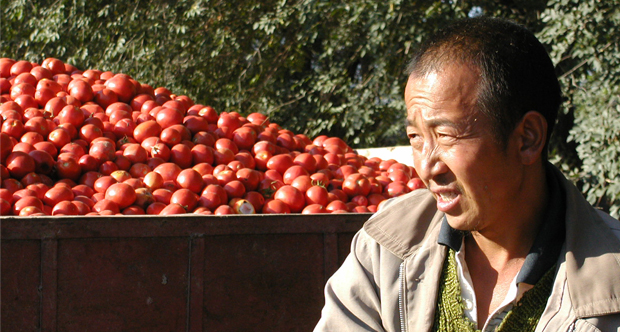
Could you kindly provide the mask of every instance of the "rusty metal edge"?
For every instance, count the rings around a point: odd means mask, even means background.
[[[208,235],[247,234],[308,233],[329,233],[356,232],[372,214],[366,213],[349,213],[347,214],[285,214],[209,216],[190,214],[162,216],[71,216],[55,217],[51,216],[41,217],[0,217],[1,240],[19,239],[48,239],[130,237],[198,237]]]

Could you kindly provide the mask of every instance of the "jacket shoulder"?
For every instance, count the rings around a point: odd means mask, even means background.
[[[398,257],[402,259],[409,255],[421,245],[431,229],[435,227],[439,226],[443,213],[437,211],[435,199],[429,191],[425,189],[419,189],[405,195],[391,199],[374,215],[364,224],[364,230],[376,241]]]

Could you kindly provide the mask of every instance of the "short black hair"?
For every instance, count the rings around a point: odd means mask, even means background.
[[[459,64],[472,66],[480,71],[481,80],[478,89],[477,108],[492,120],[494,133],[499,142],[505,144],[517,124],[528,111],[537,111],[544,116],[548,124],[546,141],[543,158],[547,158],[547,147],[562,100],[561,88],[552,62],[544,47],[531,31],[520,25],[505,19],[485,17],[476,17],[459,20],[439,31],[416,50],[412,57],[407,70],[409,76],[413,75],[421,77],[431,72],[439,70],[447,64]]]

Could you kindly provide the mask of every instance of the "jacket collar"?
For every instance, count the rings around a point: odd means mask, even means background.
[[[557,262],[566,264],[568,291],[577,316],[581,318],[620,312],[620,239],[610,231],[610,225],[620,230],[620,222],[593,208],[574,185],[567,180],[557,168],[552,167],[548,175],[557,179],[565,196],[565,219],[566,229],[565,254]],[[437,211],[435,199],[428,190],[419,189],[390,201],[364,225],[365,231],[380,244],[399,258],[404,259],[411,255],[427,241],[436,241],[444,214]]]
[[[575,187],[561,174],[559,170],[555,169],[555,176],[559,178],[566,195],[566,240],[565,244],[566,252],[565,257],[568,291],[577,317],[582,318],[603,315],[620,312],[620,240],[612,231],[610,226],[620,230],[620,223],[608,215],[593,208],[583,197],[582,193]]]

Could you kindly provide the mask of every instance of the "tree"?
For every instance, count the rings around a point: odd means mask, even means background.
[[[616,217],[620,206],[618,121],[619,46],[620,0],[598,1],[558,0],[488,0],[466,1],[438,0],[353,0],[344,2],[323,0],[248,0],[230,1],[220,0],[140,1],[66,0],[49,1],[1,0],[0,52],[1,56],[40,62],[47,57],[56,57],[83,69],[98,69],[129,74],[141,82],[165,87],[179,95],[188,95],[197,103],[214,106],[218,111],[237,111],[244,115],[254,112],[264,113],[284,127],[312,137],[322,134],[341,137],[356,148],[405,144],[403,91],[406,81],[405,68],[412,50],[431,33],[454,19],[479,14],[510,18],[530,28],[547,45],[566,93],[566,102],[551,143],[553,161],[564,169],[583,189],[590,202],[610,210]]]
[[[557,149],[556,160],[582,189],[588,200],[596,206],[607,209],[617,218],[620,213],[620,73],[620,0],[583,2],[574,0],[551,0],[542,16],[544,28],[539,35],[542,41],[551,45],[551,55],[558,68],[559,76],[566,95],[563,118],[567,120],[566,143],[575,149]]]

